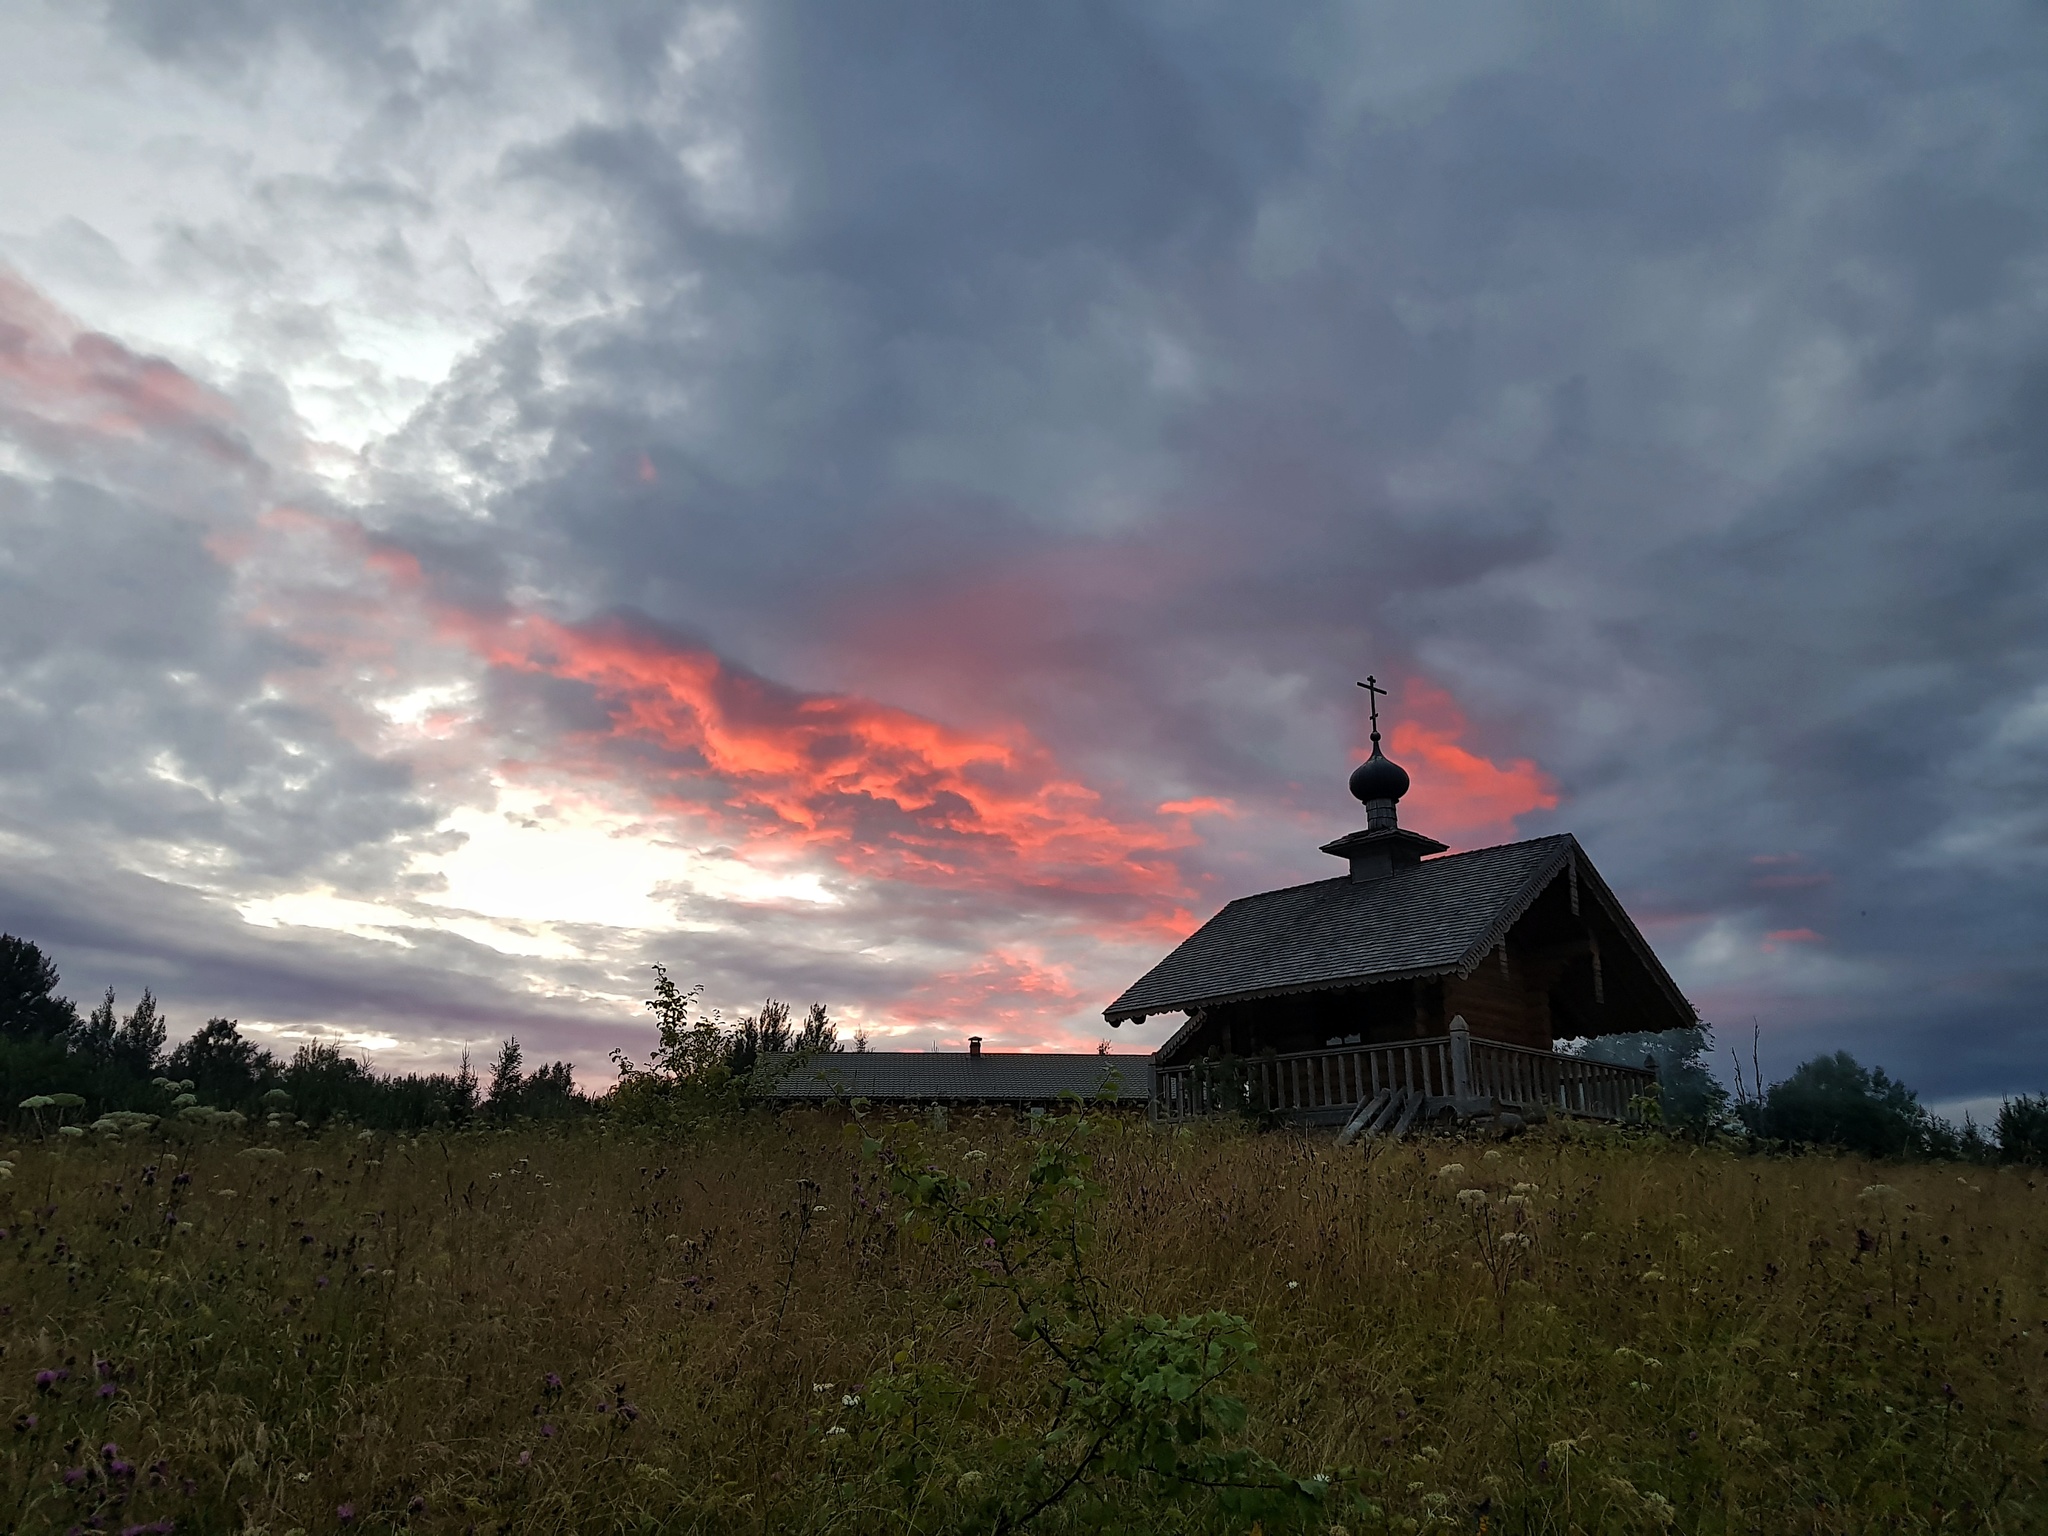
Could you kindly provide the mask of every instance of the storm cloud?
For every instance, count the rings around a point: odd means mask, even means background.
[[[1102,1005],[1148,960],[1229,896],[1327,873],[1315,846],[1356,823],[1343,780],[1364,739],[1355,677],[1392,679],[1390,743],[1417,779],[1405,819],[1457,845],[1575,830],[1709,1020],[1761,1039],[1768,1070],[1841,1045],[1952,1102],[2041,1087],[2048,903],[2048,24],[2028,6],[1882,15],[1728,6],[1625,19],[1605,7],[1006,8],[195,4],[21,13],[4,23],[11,164],[0,171],[0,626],[0,925],[47,941],[75,990],[153,983],[185,1026],[213,1011],[434,1060],[505,1031],[590,1064],[635,1035],[633,1002],[656,958],[733,1010],[775,989],[907,1040],[1092,1041]]]

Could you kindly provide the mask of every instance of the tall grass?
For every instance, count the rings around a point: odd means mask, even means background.
[[[677,1144],[591,1124],[412,1138],[334,1134],[254,1149],[241,1140],[19,1140],[0,1190],[1,1527],[31,1531],[175,1521],[181,1531],[943,1531],[1039,1399],[1029,1355],[994,1302],[958,1285],[969,1256],[914,1234],[832,1114],[756,1120]],[[1835,1532],[2048,1529],[2048,1261],[2042,1189],[2023,1171],[1734,1157],[1696,1148],[1548,1133],[1496,1146],[1435,1142],[1340,1152],[1327,1138],[1113,1122],[1096,1147],[1104,1196],[1090,1266],[1130,1312],[1242,1314],[1262,1344],[1262,1367],[1245,1384],[1248,1443],[1297,1475],[1347,1471],[1312,1527],[1364,1530]],[[885,1432],[856,1403],[870,1377],[926,1363],[973,1384],[943,1455],[909,1487],[886,1476]],[[1029,1127],[993,1113],[924,1133],[926,1154],[998,1188],[1023,1163]],[[1232,1529],[1218,1509],[1128,1513],[1123,1529]]]

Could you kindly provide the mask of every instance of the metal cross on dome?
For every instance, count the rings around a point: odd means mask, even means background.
[[[1381,740],[1377,722],[1377,698],[1389,691],[1377,685],[1376,676],[1369,674],[1367,679],[1356,685],[1368,691],[1372,730],[1371,739],[1376,750]]]

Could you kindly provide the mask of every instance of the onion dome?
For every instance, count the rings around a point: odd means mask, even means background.
[[[1404,769],[1383,755],[1375,732],[1373,752],[1367,760],[1354,769],[1349,779],[1349,793],[1362,802],[1369,803],[1376,800],[1397,801],[1410,789],[1410,777]]]

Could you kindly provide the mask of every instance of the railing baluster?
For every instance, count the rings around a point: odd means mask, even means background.
[[[1205,1062],[1158,1068],[1155,1080],[1156,1110],[1167,1120],[1250,1110],[1279,1114],[1306,1114],[1364,1103],[1385,1090],[1413,1091],[1434,1097],[1451,1092],[1450,1038],[1439,1038],[1285,1054],[1231,1063]],[[1472,1041],[1470,1091],[1527,1109],[1550,1105],[1562,1112],[1615,1120],[1626,1119],[1635,1098],[1655,1085],[1655,1072],[1490,1041]]]

